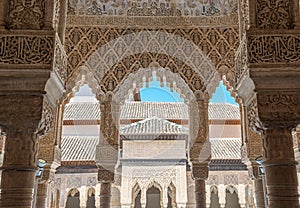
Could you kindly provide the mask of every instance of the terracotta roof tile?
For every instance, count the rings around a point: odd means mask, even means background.
[[[241,159],[241,150],[242,142],[240,138],[210,138],[211,146],[212,159]]]
[[[96,146],[98,143],[98,136],[64,136],[62,139],[62,161],[94,161],[95,159]],[[241,159],[241,147],[242,143],[240,138],[210,138],[211,146],[212,160],[224,160]]]
[[[120,119],[144,119],[155,116],[160,118],[169,119],[188,119],[188,107],[183,103],[159,102],[129,102],[124,104],[121,109]],[[98,103],[70,103],[65,107],[64,120],[99,120],[100,116],[100,109]],[[240,120],[240,115],[239,106],[231,104],[225,103],[209,103],[209,120]]]
[[[62,154],[62,161],[83,161],[90,160],[94,161],[95,160],[95,156],[96,146],[98,143],[98,136],[63,136],[62,139],[62,148],[61,146]]]
[[[120,134],[125,135],[140,134],[138,135],[145,134],[156,134],[154,135],[161,134],[188,134],[188,128],[185,127],[168,121],[161,118],[155,117],[151,117],[138,122],[133,123],[120,128]]]
[[[64,115],[63,119],[66,120],[100,120],[100,110],[99,103],[79,102],[77,103],[70,103],[65,106]]]

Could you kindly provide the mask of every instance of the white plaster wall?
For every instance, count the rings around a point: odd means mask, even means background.
[[[182,159],[186,158],[185,140],[160,140],[159,141],[153,140],[147,140],[139,141],[135,140],[133,141],[123,141],[123,159],[179,159],[177,158]]]
[[[100,126],[98,125],[64,125],[63,127],[62,134],[65,136],[70,135],[87,136],[99,136],[100,134],[99,135],[100,130]]]
[[[229,125],[221,124],[215,125],[209,125],[209,137],[212,138],[241,138],[241,126],[239,125]]]

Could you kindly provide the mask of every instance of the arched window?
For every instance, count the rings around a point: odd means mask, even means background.
[[[228,186],[226,189],[226,201],[225,208],[240,208],[239,200],[238,195],[238,193],[235,187],[231,186]]]
[[[95,208],[95,192],[94,188],[90,188],[88,191],[87,202],[87,208]]]
[[[161,206],[161,192],[158,188],[153,185],[153,186],[150,187],[147,191],[146,204],[146,208],[160,208]]]
[[[80,208],[80,200],[79,195],[80,197],[79,191],[76,189],[71,189],[68,194],[66,205],[66,207],[64,208]]]
[[[215,186],[211,186],[210,191],[211,194],[209,195],[211,196],[210,200],[211,204],[210,202],[210,208],[220,208],[219,199],[218,192],[218,188]]]

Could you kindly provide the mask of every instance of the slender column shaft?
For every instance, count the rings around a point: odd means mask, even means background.
[[[195,194],[196,204],[196,208],[206,208],[206,199],[205,184],[205,180],[197,179],[195,181]]]
[[[259,178],[254,180],[255,190],[256,206],[258,208],[265,208],[264,197],[264,192],[263,183],[261,178]]]
[[[110,208],[111,194],[111,188],[112,182],[101,182],[100,195],[100,208]]]
[[[36,208],[42,208],[46,207],[46,201],[47,195],[48,183],[40,183],[38,184],[36,203]]]
[[[297,177],[296,166],[297,162],[296,162],[294,157],[292,136],[290,130],[286,128],[277,128],[273,129],[267,129],[264,136],[265,161],[263,165],[265,169],[266,179],[267,194],[270,208],[295,207],[299,207],[298,182]]]

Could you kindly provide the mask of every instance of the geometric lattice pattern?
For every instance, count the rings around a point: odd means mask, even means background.
[[[148,62],[156,61],[160,63],[162,67],[168,66],[174,72],[182,72],[181,77],[185,80],[190,81],[189,86],[194,85],[192,79],[202,80],[202,82],[209,82],[216,68],[220,74],[228,75],[228,79],[234,78],[235,72],[234,64],[235,52],[239,43],[237,28],[221,28],[167,29],[151,30],[131,28],[124,29],[95,27],[85,26],[87,27],[73,27],[67,28],[65,49],[68,56],[68,75],[72,76],[73,71],[77,71],[80,66],[84,65],[93,70],[100,81],[108,70],[113,71],[106,80],[114,83],[112,87],[107,86],[103,86],[103,90],[112,91],[129,72],[131,74],[133,67],[136,71],[138,67],[146,67]],[[198,87],[194,87],[194,90],[200,90],[208,83],[201,83]],[[198,71],[199,77],[190,77],[189,73],[193,74]],[[226,66],[227,71],[221,71],[225,68],[221,66]]]

